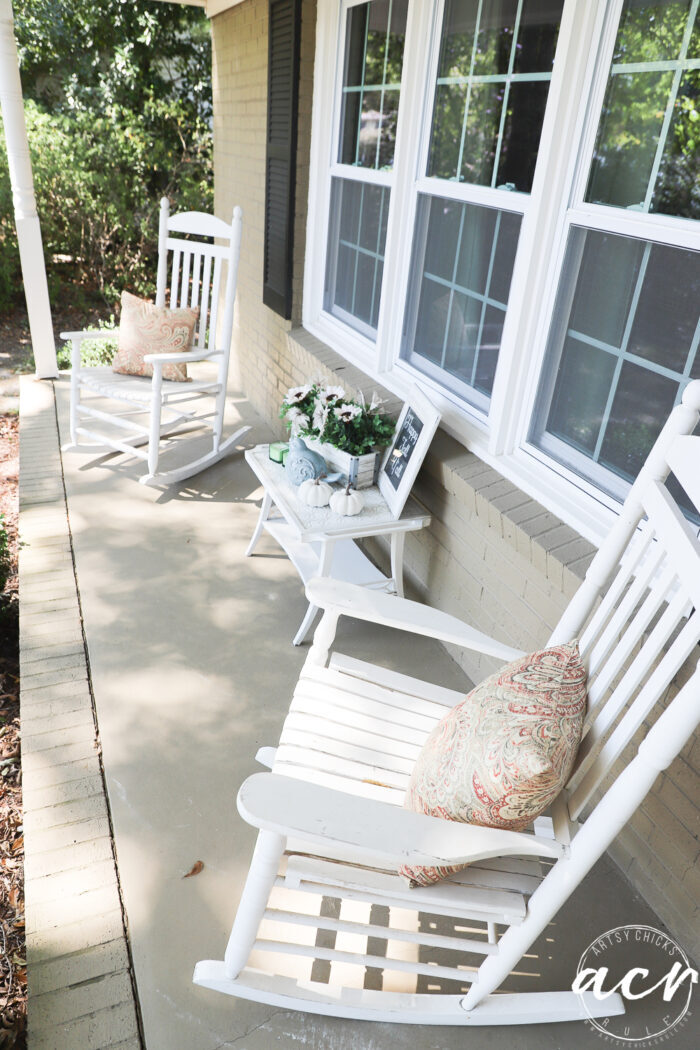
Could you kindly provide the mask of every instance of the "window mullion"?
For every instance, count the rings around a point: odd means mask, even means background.
[[[472,81],[478,45],[478,39],[481,23],[484,0],[479,0],[475,28],[467,88],[465,96],[465,103],[456,171],[456,181],[459,182],[462,166],[464,147],[472,90]]]
[[[435,26],[442,10],[443,0],[438,0],[436,9],[422,3],[410,2],[404,54],[402,100],[397,129],[395,173],[393,182],[386,242],[384,275],[377,341],[377,369],[381,374],[392,368],[399,354],[406,304],[407,285],[416,209],[415,179],[416,175],[416,156],[422,153],[423,145],[429,134],[424,127],[427,117],[425,110],[425,84],[429,82],[440,38]]]
[[[518,0],[518,6],[514,23],[513,36],[509,58],[509,62],[504,89],[504,98],[502,107],[496,148],[491,181],[491,186],[495,188],[497,181],[497,176],[500,159],[504,129],[505,125],[510,87],[515,63],[516,49],[522,13],[523,0]]]

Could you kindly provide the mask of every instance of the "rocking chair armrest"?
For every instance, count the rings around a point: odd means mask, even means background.
[[[65,341],[70,341],[74,343],[79,343],[86,339],[112,339],[118,336],[118,329],[101,329],[97,330],[88,330],[61,332],[60,338]]]
[[[143,361],[150,364],[182,363],[193,362],[218,358],[224,353],[220,350],[196,350],[198,351],[177,352],[160,354],[156,353],[148,354],[144,355]]]
[[[313,577],[306,585],[306,594],[311,604],[325,610],[331,610],[339,614],[411,632],[430,637],[506,661],[511,661],[523,655],[523,652],[496,640],[451,615],[420,603],[341,581],[328,577]]]
[[[237,801],[239,813],[249,824],[284,837],[292,836],[319,845],[333,843],[355,848],[398,867],[404,864],[436,867],[471,863],[480,860],[508,855],[558,858],[567,854],[569,848],[553,839],[530,834],[463,824],[414,812],[395,805],[353,795],[306,781],[273,773],[255,773],[241,785]]]

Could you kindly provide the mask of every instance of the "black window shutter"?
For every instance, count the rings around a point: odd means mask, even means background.
[[[268,77],[268,94],[263,301],[270,308],[287,319],[291,318],[296,165],[299,58],[301,27],[301,0],[269,0]]]

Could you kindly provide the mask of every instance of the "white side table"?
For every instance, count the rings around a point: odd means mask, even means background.
[[[282,546],[305,584],[312,576],[328,576],[365,586],[392,591],[403,597],[403,555],[406,532],[419,530],[430,523],[430,516],[410,497],[400,518],[396,520],[376,487],[361,490],[366,505],[358,515],[347,517],[332,512],[329,507],[315,508],[305,505],[299,500],[296,487],[290,484],[283,466],[269,460],[269,445],[260,445],[245,451],[245,458],[264,488],[264,496],[258,520],[246,553],[252,555],[262,531],[266,531]],[[391,536],[391,578],[384,576],[359,548],[354,540],[379,535]],[[304,641],[318,609],[310,604],[292,643],[298,645]]]

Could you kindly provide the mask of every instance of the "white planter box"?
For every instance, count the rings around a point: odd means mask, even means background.
[[[320,442],[310,438],[304,438],[305,442],[308,448],[318,452],[323,456],[329,468],[329,472],[341,471],[355,489],[367,488],[376,483],[382,453],[378,452],[369,453],[361,456],[353,456],[329,444]]]

